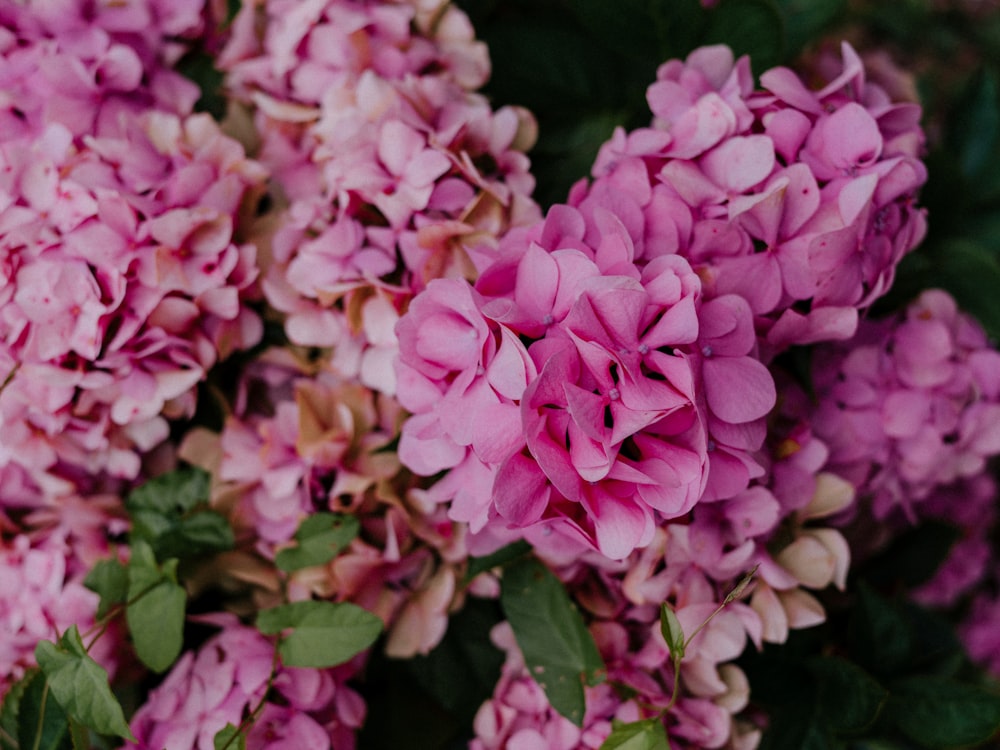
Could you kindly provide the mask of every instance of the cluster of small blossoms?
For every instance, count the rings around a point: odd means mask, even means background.
[[[386,652],[400,658],[428,652],[443,636],[456,592],[459,569],[467,557],[461,533],[436,503],[425,500],[393,452],[385,450],[396,435],[400,409],[395,401],[345,380],[325,367],[307,366],[279,351],[271,351],[246,370],[236,413],[228,418],[221,435],[200,429],[187,435],[179,455],[212,472],[216,480],[212,493],[213,505],[228,516],[243,549],[255,552],[253,559],[238,553],[219,563],[216,574],[254,584],[259,605],[275,604],[282,593],[294,599],[313,597],[353,602],[380,616],[387,628]],[[346,514],[359,519],[360,533],[331,562],[289,574],[282,587],[278,572],[259,561],[273,561],[277,553],[293,544],[293,533],[315,512]]]
[[[333,361],[340,371],[386,394],[395,391],[390,363],[396,348],[392,328],[411,296],[433,278],[448,276],[475,277],[477,263],[470,250],[481,244],[491,245],[508,227],[535,221],[539,211],[529,197],[534,185],[524,151],[534,140],[534,121],[526,112],[508,106],[494,112],[485,97],[473,92],[485,82],[490,68],[485,46],[475,38],[467,17],[450,2],[370,2],[366,0],[269,1],[263,5],[246,3],[234,22],[232,37],[218,62],[235,97],[253,105],[260,160],[272,170],[282,211],[270,237],[271,263],[262,284],[269,303],[285,315],[285,330],[294,344],[335,348]]]
[[[706,298],[736,293],[749,303],[766,357],[790,345],[851,337],[859,311],[887,291],[899,260],[919,243],[926,231],[924,213],[914,205],[915,193],[926,179],[926,170],[919,158],[923,142],[918,105],[892,102],[884,89],[867,79],[863,63],[851,47],[844,43],[842,70],[819,91],[809,90],[792,70],[777,67],[760,75],[761,91],[754,91],[748,57],[735,60],[726,46],[702,47],[683,61],[673,60],[662,65],[646,96],[654,117],[652,126],[627,133],[620,128],[602,149],[593,168],[593,183],[580,182],[570,194],[571,205],[611,204],[636,241],[636,259],[642,264],[669,252],[686,257],[703,281]]]
[[[0,8],[0,141],[36,138],[54,122],[70,131],[78,144],[86,136],[121,136],[123,124],[142,112],[153,109],[187,115],[200,95],[197,86],[170,68],[186,49],[185,42],[201,35],[205,0],[148,0],[82,3],[77,0],[57,0],[53,2],[4,3]]]
[[[132,118],[119,136],[86,137],[80,147],[62,125],[50,124],[32,143],[10,142],[0,145],[0,240],[4,285],[0,301],[0,360],[9,379],[0,408],[3,427],[3,464],[18,464],[38,486],[48,487],[64,477],[102,473],[133,479],[139,470],[139,455],[167,437],[166,418],[192,414],[195,386],[219,357],[258,341],[262,324],[246,303],[257,273],[254,246],[237,244],[234,232],[242,205],[262,183],[263,172],[207,115],[178,116],[149,110]]]
[[[674,663],[660,630],[659,603],[670,600],[685,632],[691,635],[719,606],[717,587],[703,572],[678,560],[665,560],[665,554],[673,545],[666,530],[658,529],[651,544],[625,561],[614,562],[592,553],[572,564],[558,567],[570,594],[592,620],[589,627],[608,671],[600,685],[586,688],[586,714],[578,727],[552,709],[541,686],[547,675],[530,673],[506,623],[502,623],[492,632],[492,641],[508,655],[493,697],[481,706],[474,723],[476,737],[470,746],[475,750],[511,747],[569,750],[600,747],[611,731],[613,720],[628,722],[657,717],[663,721],[672,748],[754,748],[760,732],[733,717],[748,705],[749,687],[744,673],[730,662],[742,652],[749,638],[761,646],[761,624],[752,608],[736,601],[714,616],[691,641],[680,664],[676,698]]]
[[[452,469],[441,496],[457,483],[463,487],[451,499],[451,517],[502,537],[511,530],[555,533],[583,541],[615,560],[648,543],[658,522],[686,514],[703,495],[732,494],[762,471],[750,454],[764,440],[764,419],[776,400],[772,377],[754,355],[756,342],[749,306],[733,294],[704,302],[699,280],[683,257],[666,255],[640,269],[633,262],[633,239],[612,212],[596,206],[587,213],[561,205],[531,230],[509,233],[500,244],[500,258],[484,270],[475,287],[459,279],[434,281],[415,299],[397,327],[400,344],[398,399],[413,415],[404,426],[399,448],[401,461],[421,475]]]
[[[943,291],[927,290],[901,314],[885,321],[865,321],[850,344],[819,347],[814,355],[813,378],[819,400],[811,420],[815,433],[829,445],[831,467],[857,487],[859,493],[879,521],[900,514],[911,520],[933,515],[933,496],[950,485],[977,477],[985,471],[988,459],[1000,453],[1000,354],[992,347],[979,324],[958,311],[955,301]]]
[[[73,625],[82,633],[87,633],[95,624],[98,595],[83,586],[82,580],[89,569],[66,546],[58,531],[50,534],[17,535],[9,539],[0,537],[0,698],[27,670],[35,665],[34,650],[39,640],[55,640]],[[106,633],[94,642],[89,654],[110,673],[114,674],[120,654],[118,639],[112,634]]]
[[[214,736],[228,724],[239,727],[254,714],[246,738],[247,747],[275,750],[290,748],[354,749],[356,731],[364,722],[366,707],[362,697],[345,684],[358,669],[353,661],[329,670],[277,667],[275,644],[252,628],[241,625],[233,618],[217,618],[222,629],[195,652],[187,651],[133,717],[130,728],[138,741],[124,746],[137,750],[214,750]]]

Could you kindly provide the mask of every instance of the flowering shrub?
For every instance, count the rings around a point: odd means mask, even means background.
[[[1000,146],[1000,102],[993,67],[974,80],[954,126],[941,86],[925,118],[911,77],[865,37],[867,4],[828,16],[761,0],[629,4],[420,0],[250,0],[240,3],[27,0],[0,7],[0,734],[0,749],[114,747],[142,749],[469,747],[479,750],[615,750],[981,746],[1000,730],[996,456],[1000,451],[1000,318],[984,299],[1000,269],[978,242],[994,226],[1000,186],[981,167]],[[964,209],[940,203],[948,181],[978,185]],[[857,24],[840,45],[821,42],[836,19]],[[951,170],[925,163],[952,148]]]

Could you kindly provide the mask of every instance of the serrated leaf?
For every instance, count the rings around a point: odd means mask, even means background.
[[[612,732],[601,745],[599,750],[669,750],[669,744],[664,725],[660,719],[650,719],[626,723],[616,719],[612,721]]]
[[[19,702],[17,737],[19,747],[34,750],[71,750],[72,746],[69,734],[69,720],[65,712],[53,695],[46,678],[39,670],[33,670],[27,680],[26,686]]]
[[[278,634],[291,627],[291,632],[280,637],[278,649],[285,666],[322,668],[334,666],[345,662],[372,645],[381,633],[383,626],[382,619],[355,604],[314,601],[301,601],[261,611],[257,618],[257,629],[265,635]]]
[[[57,644],[44,640],[37,644],[34,654],[39,666],[47,679],[51,693],[69,717],[101,734],[114,735],[135,741],[127,724],[121,707],[111,691],[107,672],[87,654],[75,624],[62,636]]]
[[[831,656],[810,658],[805,665],[817,681],[817,716],[824,724],[837,733],[859,733],[874,723],[888,697],[888,691],[862,668],[844,658]]]
[[[522,540],[505,546],[491,554],[481,557],[473,557],[469,559],[465,580],[470,581],[478,575],[484,572],[489,571],[497,567],[502,567],[530,554],[532,549],[530,544]]]
[[[126,501],[127,510],[145,509],[158,511],[162,513],[185,513],[208,501],[211,477],[209,473],[197,467],[183,467],[173,471],[162,474],[148,481],[131,491]]]
[[[183,645],[183,630],[187,597],[185,590],[176,581],[176,560],[168,561],[162,568],[157,565],[151,549],[146,543],[133,544],[132,555],[128,568],[129,587],[126,619],[136,653],[142,662],[155,672],[163,672],[178,658]]]
[[[991,738],[1000,728],[1000,695],[978,686],[933,677],[919,676],[893,683],[887,712],[901,732],[923,748],[945,748],[979,744]]]
[[[276,566],[287,573],[305,568],[324,564],[335,558],[338,553],[356,537],[360,529],[360,523],[355,516],[326,513],[316,513],[306,518],[300,525],[294,536],[297,546],[279,551],[275,559]]]
[[[561,583],[542,563],[533,559],[519,561],[506,568],[501,583],[501,604],[532,676],[544,690],[553,708],[576,725],[581,725],[585,709],[584,683],[595,684],[600,678],[604,665],[593,639]]]
[[[214,750],[246,750],[246,736],[240,732],[238,727],[230,723],[215,734],[213,740]]]
[[[675,663],[680,661],[685,656],[685,636],[678,618],[668,604],[664,601],[661,605],[660,614],[660,624],[661,632],[666,643],[671,652],[671,657]]]
[[[98,561],[85,578],[84,583],[86,587],[99,594],[100,600],[96,614],[98,619],[104,617],[113,607],[126,601],[128,588],[128,575],[126,566],[115,559],[106,559]]]
[[[159,560],[164,560],[172,557],[187,558],[231,549],[235,542],[233,532],[225,518],[209,508],[210,474],[198,468],[184,467],[152,479],[131,492],[125,504],[132,521],[131,541],[141,540],[149,544]]]

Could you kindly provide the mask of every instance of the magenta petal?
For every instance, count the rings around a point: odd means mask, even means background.
[[[551,490],[545,475],[534,460],[521,454],[515,454],[502,465],[494,481],[493,490],[494,501],[499,514],[516,526],[527,526],[540,519],[548,503]]]
[[[590,514],[594,525],[598,549],[608,558],[616,560],[626,558],[635,548],[650,543],[654,529],[652,515],[636,502],[596,492],[588,500]]]
[[[706,359],[703,365],[706,396],[709,407],[718,418],[730,423],[744,423],[763,417],[772,409],[776,401],[776,391],[772,376],[762,363],[749,357]]]
[[[773,143],[769,137],[762,135],[732,137],[701,158],[701,165],[706,175],[717,185],[732,193],[740,193],[760,183],[769,176],[775,164]]]

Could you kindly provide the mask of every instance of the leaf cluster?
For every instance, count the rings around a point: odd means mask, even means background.
[[[857,599],[847,613],[833,617],[821,628],[793,633],[787,644],[746,655],[741,662],[753,687],[753,700],[769,712],[770,723],[761,745],[762,750],[843,750],[850,748],[880,748],[884,750],[967,747],[986,742],[1000,730],[1000,694],[966,673],[967,660],[949,625],[939,616],[903,600],[888,600],[862,581],[857,588]]]

